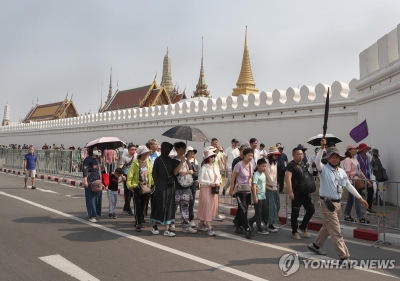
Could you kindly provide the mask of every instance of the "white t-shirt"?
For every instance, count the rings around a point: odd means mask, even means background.
[[[232,164],[233,160],[239,156],[240,156],[240,152],[238,148],[227,147],[225,151],[225,157],[227,157],[226,165],[228,170],[231,170],[232,168]]]
[[[257,162],[260,158],[261,157],[260,154],[260,150],[257,149],[257,147],[254,151],[254,153],[252,163],[253,167],[257,167]]]

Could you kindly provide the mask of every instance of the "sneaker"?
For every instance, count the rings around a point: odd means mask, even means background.
[[[207,235],[212,236],[216,236],[216,234],[212,226],[209,230],[208,228]]]
[[[252,230],[250,229],[248,229],[245,233],[245,238],[249,239],[254,236],[254,234]]]
[[[141,225],[139,224],[137,224],[135,230],[137,232],[141,232]]]
[[[273,225],[269,225],[267,228],[268,231],[274,233],[278,232],[278,231]]]
[[[317,249],[312,242],[309,246],[308,244],[308,249],[312,251],[313,252],[314,252],[319,255],[326,255],[326,252],[321,250],[321,248]]]
[[[307,228],[303,230],[304,229],[299,228],[300,232],[303,233],[304,236],[308,238],[309,238],[312,236],[308,233]]]
[[[160,234],[158,229],[157,226],[153,226],[151,230],[152,234],[157,235],[159,235]]]
[[[301,240],[301,238],[298,232],[297,232],[293,234],[292,232],[292,237],[297,240]]]
[[[95,223],[98,221],[94,218],[90,218],[89,221],[90,222]]]
[[[364,217],[360,219],[359,218],[359,223],[364,224],[370,224],[370,221],[365,219]]]
[[[185,233],[193,233],[191,234],[197,233],[197,230],[189,226],[185,227],[181,230]]]
[[[34,186],[32,186],[31,189],[36,189],[36,187]]]
[[[243,227],[237,227],[235,231],[236,234],[245,234],[245,229],[244,231]]]
[[[356,266],[357,262],[353,260],[351,260],[348,258],[346,259],[340,259],[339,262],[339,266],[342,268],[354,268],[352,267]]]
[[[113,212],[112,217],[113,219],[117,219],[117,215],[114,213]]]
[[[112,213],[109,213],[108,216],[109,219],[113,218],[113,217]]]
[[[175,232],[175,224],[170,224],[169,231],[174,232]]]
[[[199,223],[197,226],[197,230],[200,231],[204,232],[208,230],[205,224],[204,223],[202,224]]]
[[[164,231],[163,235],[166,236],[170,237],[174,237],[175,235],[175,233],[168,230],[167,230],[165,231]]]
[[[133,212],[132,211],[128,211],[127,215],[129,216],[133,216]]]
[[[195,222],[193,220],[189,222],[190,227],[191,227],[195,228],[196,226]]]
[[[225,218],[223,216],[219,215],[217,217],[212,220],[217,221],[223,221]]]
[[[369,209],[366,210],[366,213],[369,215],[376,215],[376,212],[369,208]]]
[[[259,229],[258,232],[258,234],[264,235],[268,235],[269,233],[267,230],[263,229]]]
[[[351,217],[351,215],[347,216],[345,216],[344,219],[344,221],[352,222],[356,222],[356,220],[355,219]]]

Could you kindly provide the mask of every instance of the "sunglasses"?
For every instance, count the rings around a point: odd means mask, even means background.
[[[213,155],[208,158],[215,158],[217,156]]]

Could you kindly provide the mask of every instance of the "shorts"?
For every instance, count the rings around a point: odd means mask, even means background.
[[[30,178],[28,177],[35,178],[36,172],[36,170],[26,170],[25,173],[25,178]]]

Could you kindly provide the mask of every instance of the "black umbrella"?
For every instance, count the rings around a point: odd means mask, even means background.
[[[328,90],[326,99],[325,110],[324,116],[323,133],[323,137],[327,136],[326,135],[328,119],[329,109],[329,92],[330,88],[328,86]]]
[[[162,135],[167,137],[189,141],[202,142],[209,142],[209,139],[204,132],[197,128],[188,126],[176,126],[172,128],[163,133]]]
[[[319,135],[310,138],[307,142],[308,143],[314,146],[320,146],[321,140],[323,138],[323,134],[317,134]],[[325,134],[326,142],[328,143],[332,142],[336,144],[342,142],[340,139],[332,134]]]

